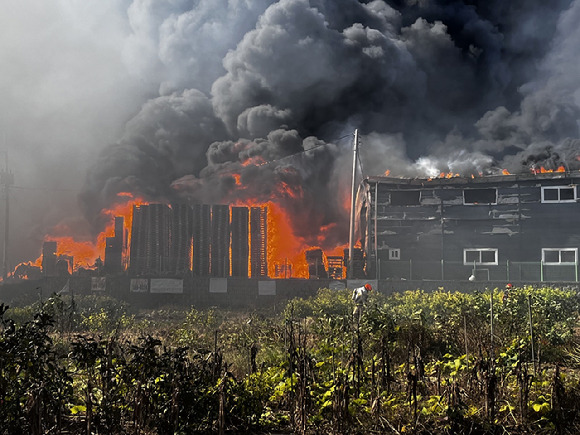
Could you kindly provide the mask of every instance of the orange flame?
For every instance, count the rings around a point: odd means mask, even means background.
[[[124,192],[117,195],[117,203],[108,209],[102,210],[101,215],[108,222],[104,230],[94,239],[81,239],[69,235],[73,232],[68,226],[64,225],[53,228],[52,232],[45,237],[44,241],[53,241],[57,243],[57,256],[74,261],[71,272],[82,268],[91,268],[95,266],[97,259],[104,258],[107,237],[115,236],[115,217],[124,217],[124,235],[129,239],[131,232],[133,207],[149,204],[141,198]],[[246,200],[235,205],[253,207],[259,206],[268,208],[267,234],[268,240],[267,250],[268,276],[275,278],[277,268],[284,271],[284,276],[290,278],[309,278],[309,270],[305,254],[307,250],[315,248],[294,234],[290,216],[279,204],[272,201],[262,202],[251,200]],[[278,194],[292,198],[300,198],[304,192],[300,190],[283,183],[278,186]],[[333,224],[320,228],[318,239],[315,243],[323,246],[326,234],[333,231]],[[348,245],[335,247],[328,255],[343,256],[344,252]],[[27,264],[40,268],[42,264],[42,255],[33,263]],[[130,240],[127,240],[125,246],[130,246]],[[123,258],[127,259],[128,253],[125,253]],[[350,200],[347,207],[345,202],[345,207],[350,208]]]
[[[387,169],[384,174],[384,176],[389,176],[390,174],[390,170]]]
[[[276,265],[287,265],[287,270],[291,271],[291,275],[286,277],[303,278],[308,278],[308,267],[304,253],[310,247],[294,235],[292,228],[290,224],[290,219],[286,212],[277,204],[270,201],[265,203],[261,203],[251,200],[248,200],[234,204],[239,206],[258,207],[267,207],[267,230],[268,244],[267,248],[268,276],[272,277],[276,277]]]
[[[97,236],[96,240],[76,240],[74,236],[66,235],[74,232],[66,225],[58,225],[53,228],[51,232],[44,237],[44,242],[53,241],[57,243],[57,248],[56,255],[59,257],[69,257],[74,263],[71,269],[76,270],[81,267],[88,268],[94,267],[96,260],[103,257],[105,249],[107,237],[113,237],[115,230],[114,217],[124,217],[124,232],[129,235],[132,223],[132,213],[133,205],[141,205],[146,203],[142,198],[134,197],[131,193],[121,192],[116,195],[119,202],[110,208],[102,210],[101,214],[108,222],[104,230]],[[32,264],[31,262],[19,264],[16,268],[24,264],[30,264],[36,267],[42,267],[42,254]]]
[[[253,156],[242,162],[241,161],[241,165],[245,167],[253,165],[256,166],[260,166],[266,163],[268,163],[260,156]]]

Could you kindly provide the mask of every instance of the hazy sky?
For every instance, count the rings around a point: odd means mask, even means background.
[[[502,0],[460,1],[414,0],[51,0],[5,0],[0,18],[0,140],[16,182],[10,196],[15,263],[39,254],[45,232],[63,222],[86,235],[99,230],[98,211],[109,205],[118,192],[129,190],[156,200],[182,198],[206,202],[231,202],[241,198],[276,199],[292,214],[298,235],[311,243],[339,244],[347,224],[343,197],[350,183],[350,136],[356,127],[361,132],[361,159],[364,175],[379,175],[389,169],[393,175],[424,176],[450,171],[467,174],[507,168],[512,172],[525,171],[532,162],[577,167],[580,63],[579,1]],[[241,174],[244,188],[237,187],[233,174]],[[330,228],[321,243],[319,227]]]

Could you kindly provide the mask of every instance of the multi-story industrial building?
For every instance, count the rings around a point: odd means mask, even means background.
[[[386,279],[453,280],[566,281],[578,281],[578,249],[580,245],[580,207],[578,187],[580,172],[568,172],[491,176],[471,178],[460,177],[427,179],[410,178],[368,177],[361,185],[362,194],[359,201],[361,240],[365,254],[365,272],[368,277]]]

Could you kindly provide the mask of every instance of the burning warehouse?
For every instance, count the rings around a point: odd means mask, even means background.
[[[580,173],[576,171],[492,176],[466,178],[457,176],[431,179],[378,177],[368,177],[360,185],[358,207],[368,276],[384,279],[509,281],[578,281],[578,248],[580,244],[580,227],[578,223],[580,208],[578,186]]]
[[[267,207],[231,207],[227,205],[217,205],[197,204],[192,206],[184,204],[171,205],[161,204],[148,204],[133,206],[129,262],[129,272],[133,275],[162,274],[180,274],[191,272],[196,276],[226,277],[230,276],[247,277],[250,269],[252,277],[262,277],[267,275],[267,233],[265,224],[267,217]],[[109,257],[104,260],[106,269],[108,267]],[[112,257],[113,263],[118,264],[117,257]]]

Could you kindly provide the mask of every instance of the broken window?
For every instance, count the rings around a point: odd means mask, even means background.
[[[544,264],[577,264],[577,248],[543,248],[542,251],[542,260]]]
[[[497,189],[493,188],[483,188],[481,189],[466,189],[463,191],[464,197],[464,204],[493,204],[497,203]]]
[[[498,250],[493,248],[468,248],[464,250],[464,265],[498,265]]]
[[[391,205],[399,206],[414,205],[420,205],[420,199],[421,195],[419,190],[403,190],[399,191],[391,191]]]
[[[576,186],[550,186],[548,187],[542,187],[542,202],[547,203],[572,202],[576,201]]]

